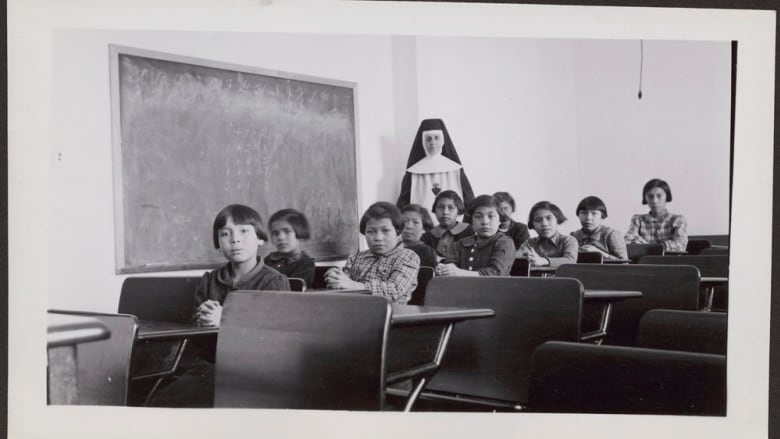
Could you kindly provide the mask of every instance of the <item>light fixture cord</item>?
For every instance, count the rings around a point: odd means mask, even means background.
[[[643,40],[640,40],[640,65],[639,80],[639,84],[638,99],[641,100],[642,96],[642,86],[643,64]]]

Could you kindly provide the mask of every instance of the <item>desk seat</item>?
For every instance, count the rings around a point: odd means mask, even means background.
[[[459,323],[453,330],[448,351],[441,367],[423,393],[423,398],[460,402],[514,410],[526,403],[531,354],[536,347],[547,340],[579,341],[580,337],[580,320],[584,289],[579,281],[572,279],[514,277],[434,277],[427,286],[426,305],[494,309],[494,318]]]
[[[647,414],[726,416],[726,356],[720,355],[618,346],[600,346],[587,344],[558,342],[547,342],[540,346],[533,355],[529,392],[528,410],[543,412]]]
[[[678,309],[694,311],[698,309],[699,289],[699,272],[694,266],[649,265],[566,264],[558,268],[556,276],[579,279],[587,290],[633,290],[642,292],[642,299],[623,301],[614,305],[609,330],[604,340],[605,344],[632,346],[636,344],[640,318],[650,309]]]

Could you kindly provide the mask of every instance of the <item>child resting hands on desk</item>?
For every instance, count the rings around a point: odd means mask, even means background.
[[[472,220],[472,225],[475,235],[462,238],[457,243],[455,249],[457,255],[453,258],[446,258],[435,268],[435,274],[439,276],[508,276],[515,257],[515,247],[512,239],[499,230],[499,224],[506,219],[505,213],[501,210],[499,201],[495,196],[487,195],[480,195],[474,199],[469,206],[468,213]]]
[[[259,248],[267,237],[259,214],[252,208],[242,205],[234,204],[226,207],[216,215],[213,225],[213,244],[229,260],[226,265],[204,274],[195,293],[196,308],[193,317],[193,322],[203,326],[219,326],[222,313],[222,306],[228,294],[236,290],[266,290],[289,291],[288,277],[265,265],[258,255]],[[214,364],[215,340],[208,340],[203,344],[194,346],[191,351],[194,358],[189,366],[180,369],[181,374],[155,394],[149,405],[160,407],[212,407],[214,398]]]
[[[330,269],[324,274],[328,289],[353,289],[368,290],[374,295],[381,295],[395,303],[406,304],[417,285],[417,279],[420,263],[418,255],[413,251],[403,247],[400,236],[404,226],[403,217],[396,206],[388,202],[377,202],[370,206],[360,220],[360,231],[365,237],[369,250],[361,251],[348,258],[343,269],[336,267]]]
[[[193,320],[200,325],[209,326],[219,326],[224,301],[228,293],[237,290],[264,290],[289,291],[289,283],[287,277],[263,263],[262,258],[258,257],[259,248],[267,238],[260,216],[254,209],[244,205],[234,204],[226,207],[219,212],[214,220],[212,236],[215,248],[219,249],[229,262],[224,266],[204,274],[196,291],[196,308]]]

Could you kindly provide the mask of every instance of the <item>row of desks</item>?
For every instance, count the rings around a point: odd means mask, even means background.
[[[489,318],[495,315],[495,311],[491,309],[438,307],[392,304],[391,328],[419,326],[441,328],[438,343],[431,358],[425,363],[412,365],[402,370],[389,370],[387,376],[388,383],[397,382],[403,379],[412,379],[413,387],[404,407],[405,411],[410,411],[426,384],[436,372],[441,364],[454,325],[460,321],[483,318]],[[153,342],[171,340],[179,341],[178,359],[190,339],[202,336],[218,334],[220,328],[199,326],[195,324],[163,322],[140,320],[137,336],[138,342]],[[638,291],[586,290],[584,294],[584,301],[601,304],[603,308],[600,329],[588,336],[592,338],[605,334],[612,303],[616,301],[635,298],[641,298],[642,294]]]

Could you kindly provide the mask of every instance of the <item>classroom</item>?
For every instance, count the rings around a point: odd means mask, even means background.
[[[756,90],[733,82],[735,44],[714,32],[687,41],[676,32],[647,32],[644,40],[597,32],[598,37],[580,38],[569,32],[552,33],[556,38],[502,36],[502,31],[473,32],[464,26],[429,32],[417,26],[382,36],[383,28],[320,26],[266,26],[263,33],[239,19],[227,26],[182,25],[189,29],[208,28],[214,31],[162,31],[154,19],[137,31],[116,20],[79,26],[64,14],[65,26],[54,26],[50,35],[32,37],[39,24],[31,20],[30,35],[46,58],[40,94],[21,89],[30,97],[46,95],[48,129],[28,138],[43,173],[32,172],[22,180],[46,186],[47,230],[45,281],[23,291],[12,281],[11,301],[22,313],[30,300],[43,301],[41,308],[112,314],[122,308],[121,291],[129,280],[199,278],[206,269],[173,267],[129,270],[118,259],[118,249],[129,241],[116,204],[125,194],[116,177],[123,170],[117,160],[111,47],[131,48],[213,63],[354,85],[355,95],[355,185],[343,192],[357,191],[354,223],[373,202],[396,200],[413,138],[422,119],[444,119],[476,196],[506,190],[516,198],[515,221],[527,222],[528,208],[539,200],[553,200],[570,219],[559,228],[564,235],[580,227],[575,206],[586,195],[598,195],[609,205],[608,225],[624,232],[632,215],[648,211],[639,198],[642,185],[651,178],[665,178],[675,193],[669,211],[686,215],[690,236],[716,236],[740,255],[746,255],[745,238],[761,235],[763,220],[756,221],[757,231],[745,227],[746,207],[764,212],[763,202],[746,205],[743,191],[760,186],[762,162],[749,153],[762,148],[745,141],[745,132],[760,132],[761,113],[737,111]],[[457,321],[442,367],[410,411],[417,412],[449,410],[475,412],[464,416],[425,417],[388,411],[404,411],[405,389],[390,345],[387,366],[383,413],[343,413],[344,407],[315,406],[313,410],[157,410],[152,408],[45,406],[43,417],[17,416],[48,402],[39,367],[45,364],[42,346],[27,348],[17,312],[10,315],[13,353],[24,350],[12,366],[16,377],[20,366],[37,375],[35,384],[9,379],[15,395],[25,391],[28,400],[10,408],[17,432],[46,428],[98,437],[105,434],[145,436],[147,429],[161,432],[179,424],[238,437],[280,422],[323,431],[352,424],[358,418],[374,422],[362,429],[387,438],[411,427],[488,434],[501,422],[518,431],[573,432],[583,418],[593,429],[638,428],[636,437],[647,437],[659,423],[667,430],[693,426],[697,437],[714,437],[764,417],[755,385],[742,386],[749,362],[759,384],[763,382],[763,355],[747,354],[748,345],[762,346],[764,291],[758,287],[729,302],[728,405],[691,413],[677,406],[669,416],[571,416],[554,414],[565,411],[588,412],[580,407],[547,409],[532,398],[527,406],[499,406],[439,404],[433,393],[447,386],[452,364],[466,365],[480,357],[464,354],[460,327],[500,321],[508,309],[491,304],[447,306],[469,307],[473,321]],[[430,294],[434,298],[464,286],[499,291],[504,283],[547,291],[572,280],[562,275],[547,277],[504,277],[488,288],[480,279],[434,277]],[[417,331],[402,331],[412,320],[393,305],[390,317],[390,342],[416,342]],[[215,208],[210,218],[180,224],[178,231],[208,242]],[[737,285],[763,286],[763,274],[748,280],[746,258],[739,256],[730,268]],[[258,208],[267,223],[269,213],[284,207],[278,194],[244,202]],[[348,241],[354,244],[341,258],[317,261],[320,266],[344,263],[344,257],[368,246],[356,229]],[[757,59],[750,37],[735,32],[748,65]],[[725,376],[712,387],[718,404],[724,402]],[[597,304],[603,288],[579,281]],[[642,413],[626,406],[600,408],[600,413]],[[552,343],[543,354],[557,356],[567,343]],[[605,347],[583,342],[582,358]],[[42,334],[47,313],[39,312],[32,320]],[[621,304],[615,303],[610,328],[620,321]],[[13,133],[15,145],[35,124]],[[322,328],[338,324],[325,318],[311,320]],[[724,357],[717,360],[716,373],[725,371]],[[755,176],[745,171],[745,164],[757,165]],[[550,362],[551,370],[564,363],[559,357]],[[740,70],[753,79],[755,66]],[[310,303],[330,296],[312,293]],[[28,251],[16,259],[29,264]],[[261,250],[264,255],[274,248],[267,242]],[[340,294],[362,300],[376,297]],[[328,24],[336,15],[322,14]],[[509,24],[498,17],[499,29]],[[493,411],[518,413],[494,416]],[[187,12],[176,18],[187,23]],[[387,426],[377,432],[377,421]]]
[[[355,35],[287,33],[219,33],[112,30],[57,30],[53,42],[53,157],[50,171],[51,205],[49,268],[48,308],[114,314],[120,304],[120,292],[127,277],[201,276],[204,269],[149,272],[121,272],[116,259],[117,210],[116,157],[112,147],[112,91],[110,85],[109,45],[114,45],[355,84],[355,125],[357,216],[376,201],[396,202],[416,129],[422,119],[439,118],[445,121],[475,195],[506,191],[513,195],[517,205],[514,220],[526,223],[529,208],[539,200],[551,200],[570,218],[559,230],[566,235],[580,227],[575,208],[583,197],[596,194],[610,206],[606,224],[625,233],[632,215],[648,211],[641,203],[642,185],[653,177],[667,180],[675,193],[669,210],[686,216],[689,236],[717,236],[728,246],[731,194],[731,126],[733,45],[730,41],[563,39],[404,35]],[[185,224],[187,236],[211,244],[211,220],[198,224]],[[353,240],[360,245],[348,253],[366,249],[365,239],[354,230]],[[318,261],[318,265],[340,264],[342,260]],[[264,206],[270,212],[290,206]],[[284,190],[270,185],[261,191]]]

